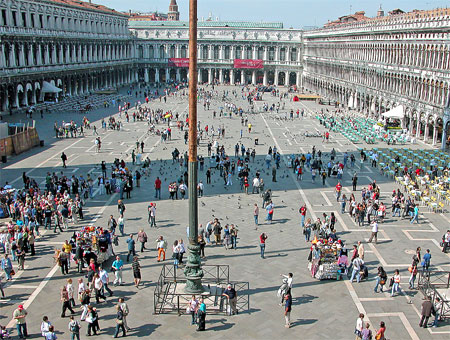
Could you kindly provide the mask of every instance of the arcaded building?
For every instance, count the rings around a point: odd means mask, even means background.
[[[410,135],[434,145],[440,144],[446,137],[449,118],[444,112],[445,105],[449,105],[450,67],[450,9],[439,9],[430,11],[414,11],[406,14],[399,10],[394,11],[385,16],[381,9],[376,18],[367,18],[362,11],[329,23],[324,28],[303,32],[304,56],[303,85],[308,89],[328,98],[337,100],[348,108],[353,108],[375,117],[379,117],[381,113],[400,105],[404,108],[404,124]]]

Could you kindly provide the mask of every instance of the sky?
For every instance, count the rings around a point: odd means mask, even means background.
[[[399,8],[406,12],[415,9],[429,9],[450,7],[450,0],[391,0],[387,1],[365,0],[198,0],[198,18],[206,20],[211,13],[214,20],[218,17],[222,21],[282,22],[285,28],[302,28],[306,26],[321,26],[329,20],[334,20],[341,16],[360,11],[365,11],[368,17],[376,16],[380,3],[386,14],[390,10]],[[163,13],[167,13],[170,0],[93,0],[91,1],[121,11],[126,11],[130,10],[144,12],[158,11]],[[188,20],[189,0],[177,0],[180,13],[180,20]]]

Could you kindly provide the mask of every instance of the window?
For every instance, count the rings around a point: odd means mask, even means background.
[[[236,46],[235,53],[235,59],[241,59],[242,52],[240,51],[242,51],[240,46],[238,46],[237,48]]]
[[[68,30],[72,30],[72,25],[71,27],[72,23],[72,19],[70,18],[68,18],[67,22]]]
[[[44,28],[43,17],[43,16],[41,13],[39,16],[39,20],[40,28]]]
[[[230,58],[230,48],[231,47],[227,46],[225,48],[224,58],[225,60],[229,60]]]
[[[154,58],[154,50],[153,46],[150,46],[149,49],[149,58],[152,59]]]
[[[159,57],[162,58],[160,59],[165,58],[165,49],[163,45],[161,45],[160,48],[160,52]]]
[[[58,18],[56,15],[54,18],[54,29],[58,29],[59,28],[58,23]]]
[[[51,21],[50,23],[51,16],[49,15],[47,15],[47,21],[46,21],[48,29],[49,28],[51,28]]]
[[[270,61],[274,61],[275,57],[275,51],[273,47],[271,47],[269,48],[268,59]]]
[[[26,12],[23,12],[21,13],[22,17],[22,23],[23,27],[27,27],[27,25]]]
[[[181,49],[181,58],[187,58],[187,50],[186,46],[182,46]]]
[[[253,52],[251,47],[247,47],[246,52],[246,59],[253,59],[253,55],[252,55],[253,53],[251,52]]]
[[[7,18],[7,14],[6,9],[2,9],[2,25],[6,26],[8,25]]]
[[[286,50],[285,48],[281,48],[280,51],[280,61],[285,61],[286,59]]]
[[[219,58],[219,47],[217,46],[215,46],[213,51],[214,57],[213,55],[213,59],[218,60]]]
[[[13,22],[13,26],[17,26],[17,22],[16,11],[12,11],[11,15],[12,15]]]
[[[202,51],[202,59],[208,59],[208,46],[203,46]]]
[[[143,59],[144,55],[143,47],[141,44],[138,48],[138,57],[139,59]]]
[[[61,20],[61,28],[60,26],[61,30],[66,30],[65,23],[65,18],[62,17]]]
[[[168,57],[172,58],[175,58],[175,46],[171,46],[170,49],[170,56]]]
[[[262,47],[260,47],[258,48],[257,59],[262,60],[264,57],[264,48]]]
[[[31,19],[31,27],[35,27],[35,14],[33,13],[30,15]]]
[[[297,50],[296,48],[292,48],[291,50],[290,61],[297,61]]]

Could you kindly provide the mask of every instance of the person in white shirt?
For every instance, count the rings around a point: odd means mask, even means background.
[[[356,336],[356,340],[360,340],[361,338],[361,334],[364,327],[364,314],[360,312],[359,317],[356,322],[355,332]]]
[[[288,275],[281,274],[279,275],[283,277],[283,283],[281,287],[279,288],[281,297],[281,301],[280,304],[281,306],[284,300],[284,297],[288,294],[292,295],[291,292],[292,287],[293,283],[293,273],[289,273]]]
[[[108,286],[109,282],[109,275],[107,271],[101,267],[99,267],[99,276],[102,282],[102,285],[101,292],[104,296],[104,290],[106,289],[108,292],[111,297],[114,294]]]
[[[372,233],[370,239],[369,238],[368,242],[371,243],[374,237],[375,240],[375,245],[377,242],[378,224],[376,221],[375,221],[373,221],[372,224]]]
[[[260,184],[259,178],[255,177],[252,182],[253,187],[252,188],[252,194],[255,194],[255,190],[257,194],[258,192],[259,194],[259,190]]]
[[[49,331],[49,327],[51,326],[51,322],[49,321],[47,316],[44,316],[41,325],[41,333],[44,338]]]
[[[361,269],[364,264],[364,261],[358,257],[360,256],[358,255],[357,254],[355,258],[353,261],[353,269],[352,274],[350,280],[351,284],[356,275],[357,281],[357,283],[359,283],[361,278],[360,273]]]

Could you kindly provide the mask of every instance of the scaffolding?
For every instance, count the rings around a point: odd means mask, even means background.
[[[230,315],[230,307],[227,298],[222,295],[228,284],[230,283],[237,293],[237,309],[239,313],[250,309],[249,300],[249,282],[243,282],[229,281],[229,265],[203,265],[202,269],[204,273],[202,280],[204,287],[204,293],[201,294],[207,309],[207,314],[215,314]],[[154,314],[187,314],[187,307],[193,295],[183,292],[187,280],[182,269],[177,269],[172,265],[163,265],[161,272],[155,287],[154,296]]]
[[[430,297],[431,300],[435,307],[438,306],[437,312],[438,312],[442,320],[446,319],[450,319],[450,271],[427,271],[423,272],[419,272],[418,284],[418,288],[425,297]],[[438,302],[437,298],[439,298],[440,302],[438,305],[437,301]]]

